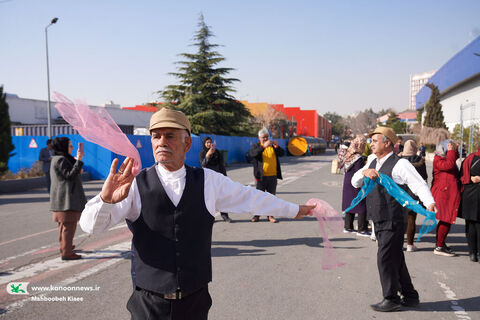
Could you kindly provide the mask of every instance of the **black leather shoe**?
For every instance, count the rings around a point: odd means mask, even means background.
[[[418,297],[402,297],[401,301],[401,305],[407,307],[414,307],[418,306],[420,302]]]
[[[381,312],[391,312],[398,311],[400,310],[402,305],[399,303],[392,300],[386,299],[385,298],[382,302],[375,304],[371,305],[371,308],[376,311]]]
[[[471,253],[470,256],[470,260],[473,262],[477,262],[479,261],[478,258],[477,254]]]

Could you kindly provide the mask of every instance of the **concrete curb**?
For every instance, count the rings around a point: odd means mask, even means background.
[[[0,194],[11,193],[23,192],[31,189],[42,188],[46,188],[46,181],[44,176],[29,178],[22,179],[8,180],[0,180]],[[86,181],[90,180],[90,174],[85,171],[82,175],[82,181]]]

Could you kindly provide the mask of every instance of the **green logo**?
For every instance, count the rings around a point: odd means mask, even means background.
[[[14,293],[24,293],[26,292],[22,289],[20,289],[20,286],[23,284],[18,284],[18,286],[16,286],[13,284],[11,284],[11,292]]]
[[[14,295],[12,294],[17,294],[24,295],[29,294],[27,290],[27,289],[29,282],[9,282],[6,288],[8,293]]]

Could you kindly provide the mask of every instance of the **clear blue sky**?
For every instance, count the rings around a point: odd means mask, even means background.
[[[166,73],[176,71],[174,62],[178,60],[177,54],[195,50],[190,46],[200,11],[216,36],[212,42],[224,45],[219,50],[227,60],[222,66],[236,68],[231,75],[241,80],[236,86],[235,98],[257,102],[282,103],[288,107],[299,106],[306,109],[316,109],[321,114],[330,111],[345,115],[371,106],[375,110],[389,106],[401,111],[407,108],[409,99],[409,75],[438,68],[480,34],[480,1],[389,1],[359,0],[343,1],[295,0],[191,1],[73,0],[0,0],[0,82],[7,92],[18,94],[21,98],[46,99],[47,95],[44,28],[54,16],[60,20],[48,29],[49,41],[51,88],[71,98],[86,99],[89,104],[100,105],[109,99],[124,106],[146,103],[159,97],[155,92],[176,81]]]

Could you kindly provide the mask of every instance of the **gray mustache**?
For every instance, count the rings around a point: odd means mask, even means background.
[[[159,147],[154,151],[159,152],[167,152],[172,153],[174,152],[170,149],[165,147]]]

